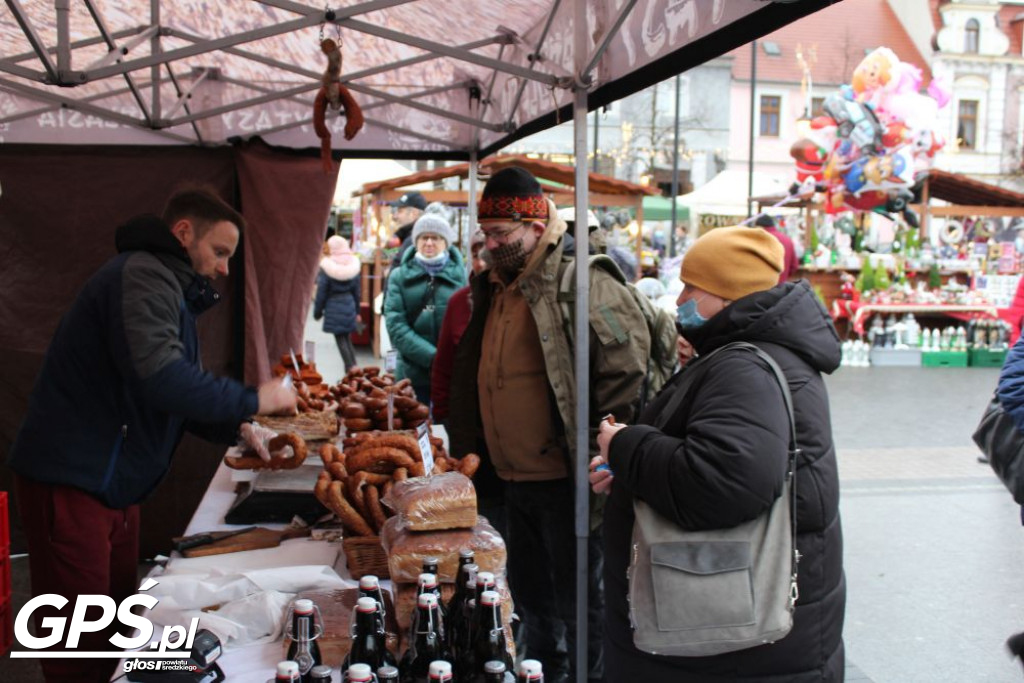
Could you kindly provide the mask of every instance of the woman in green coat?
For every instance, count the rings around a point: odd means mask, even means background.
[[[448,222],[438,213],[430,212],[423,215],[415,223],[412,234],[414,249],[407,249],[398,268],[389,275],[384,310],[386,325],[392,344],[399,354],[396,377],[410,379],[420,402],[429,404],[431,364],[436,353],[436,344],[449,299],[454,292],[466,285],[466,272],[460,252],[452,246],[454,231]]]

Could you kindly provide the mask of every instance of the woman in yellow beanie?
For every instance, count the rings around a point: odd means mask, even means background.
[[[607,680],[694,681],[842,681],[844,673],[843,626],[845,599],[837,469],[826,390],[821,374],[834,372],[840,361],[840,341],[827,312],[805,280],[777,285],[784,258],[782,245],[769,234],[757,228],[733,227],[713,230],[696,241],[683,258],[680,277],[685,286],[678,299],[678,330],[695,349],[698,357],[670,380],[633,426],[603,424],[597,438],[601,453],[591,464],[591,484],[597,493],[610,493],[605,510],[605,658]],[[663,517],[689,530],[726,529],[761,516],[783,491],[788,459],[789,424],[780,389],[767,366],[752,353],[730,349],[710,356],[713,351],[733,341],[751,342],[770,355],[783,370],[792,395],[800,453],[797,464],[797,547],[802,555],[798,579],[799,594],[790,633],[776,642],[714,656],[676,657],[651,654],[634,647],[627,596],[635,497],[643,500]],[[688,380],[680,395],[675,391],[684,377]]]

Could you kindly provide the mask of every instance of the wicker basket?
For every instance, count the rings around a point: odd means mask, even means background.
[[[367,537],[353,536],[345,536],[342,542],[349,572],[353,579],[358,579],[365,575],[374,575],[382,579],[388,579],[390,576],[387,558],[378,536]]]

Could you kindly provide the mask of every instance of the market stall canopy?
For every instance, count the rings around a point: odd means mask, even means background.
[[[689,220],[690,212],[689,206],[685,205],[677,199],[675,203],[671,198],[658,195],[646,197],[642,200],[643,214],[644,221],[667,221],[672,219],[672,207],[674,202],[676,205],[676,221],[685,221]]]
[[[687,206],[695,213],[707,213],[727,215],[747,215],[747,205],[748,172],[744,170],[727,170],[721,172],[709,181],[692,192],[678,197],[678,203]],[[773,195],[786,196],[786,184],[774,176],[754,171],[752,196]]]
[[[329,113],[333,147],[346,155],[467,159],[473,149],[483,156],[519,138],[569,118],[575,79],[573,40],[574,3],[553,0],[373,0],[323,7],[286,0],[89,0],[55,3],[51,0],[8,0],[0,16],[0,134],[4,143],[155,145],[216,145],[260,135],[272,147],[319,148],[312,125],[313,101],[327,63],[319,45],[324,37],[340,41],[343,55],[341,81],[352,91],[367,117],[364,129],[351,142],[343,139],[344,118]],[[584,72],[592,79],[588,106],[591,110],[697,65],[830,4],[832,0],[769,1],[761,0],[586,0],[590,42]]]
[[[952,204],[969,206],[974,205],[993,207],[1024,207],[1024,194],[977,180],[967,176],[933,168],[928,172],[929,198],[947,201]]]
[[[358,190],[362,184],[368,182],[385,180],[408,175],[409,168],[392,159],[346,159],[341,162],[338,179],[332,204],[337,205],[354,206],[353,197],[359,194]],[[430,188],[428,184],[422,183],[408,188],[417,190]]]

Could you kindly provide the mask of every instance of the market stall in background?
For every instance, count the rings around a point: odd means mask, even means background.
[[[824,98],[823,113],[797,123],[803,136],[793,143],[790,153],[796,163],[796,181],[787,191],[753,197],[759,211],[771,214],[803,249],[799,275],[811,281],[844,338],[844,365],[999,366],[1020,331],[1024,295],[1018,295],[1024,242],[1024,194],[931,167],[936,152],[948,144],[936,129],[936,113],[949,102],[948,87],[935,79],[925,84],[920,68],[901,61],[890,49],[876,48],[852,73],[851,83]]]

